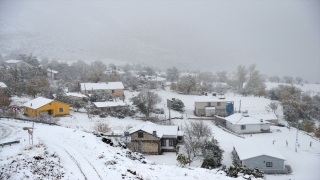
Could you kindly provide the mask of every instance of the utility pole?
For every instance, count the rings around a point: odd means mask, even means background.
[[[34,123],[33,121],[32,130],[32,144],[33,146],[33,141],[34,129]]]

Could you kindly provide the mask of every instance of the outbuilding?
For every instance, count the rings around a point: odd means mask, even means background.
[[[249,168],[257,168],[267,174],[287,174],[288,172],[287,166],[284,164],[285,159],[283,155],[270,143],[271,144],[263,143],[258,143],[254,141],[250,140],[244,140],[240,142],[238,142],[233,144],[233,149],[232,153],[234,158],[238,161],[238,163]]]
[[[121,101],[116,102],[110,101],[106,101],[108,102],[93,102],[94,106],[98,109],[103,112],[105,112],[109,113],[115,110],[116,108],[128,106],[127,104]]]

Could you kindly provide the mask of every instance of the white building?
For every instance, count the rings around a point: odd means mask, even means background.
[[[253,133],[270,132],[270,123],[262,119],[258,119],[251,116],[248,114],[236,113],[224,118],[226,122],[226,127],[232,131],[236,133],[242,134],[249,133]]]

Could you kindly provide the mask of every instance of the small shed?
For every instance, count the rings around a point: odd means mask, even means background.
[[[273,143],[260,143],[250,140],[244,140],[240,142],[238,142],[233,144],[233,149],[232,153],[234,158],[238,161],[238,163],[249,168],[257,168],[267,174],[286,174],[288,173],[288,169],[286,167],[284,162],[285,160],[284,156],[271,144]]]
[[[108,113],[113,111],[118,107],[122,107],[127,106],[127,104],[121,101],[116,102],[110,101],[106,101],[108,102],[95,102],[93,103],[96,108],[104,112],[108,112]]]

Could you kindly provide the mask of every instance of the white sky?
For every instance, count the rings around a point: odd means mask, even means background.
[[[55,57],[61,59],[84,60],[91,59],[95,60],[108,58],[131,62],[143,62],[155,66],[165,68],[175,66],[181,69],[217,71],[227,70],[231,72],[240,64],[247,65],[255,63],[261,72],[270,75],[289,76],[300,76],[305,79],[314,82],[320,80],[320,1],[314,0],[251,1],[247,0],[237,1],[74,1],[6,1],[0,0],[0,48],[7,53],[11,50],[20,51],[27,53],[33,52],[39,56]]]

